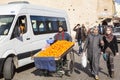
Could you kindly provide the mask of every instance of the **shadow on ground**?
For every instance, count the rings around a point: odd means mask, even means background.
[[[26,65],[17,69],[16,72],[19,73],[23,71],[25,71],[34,67],[35,67],[34,63],[33,63]]]
[[[108,76],[108,73],[105,73],[101,67],[100,69],[99,67],[100,71],[98,71],[104,75]]]
[[[78,74],[80,74],[82,72],[86,73],[89,77],[93,77],[93,76],[90,71],[89,66],[89,65],[88,63],[86,68],[85,68],[79,63],[75,62],[74,65],[74,72]],[[102,68],[100,67],[99,69],[101,70],[99,72],[107,76],[108,76],[108,74],[104,72]]]
[[[49,77],[62,77],[62,74],[61,76],[59,75],[55,72],[48,72],[47,70],[42,70],[38,69],[34,70],[33,72],[30,72],[36,76],[40,76]]]
[[[92,77],[91,73],[90,73],[88,65],[85,69],[80,63],[75,62],[74,65],[74,72],[78,74],[82,74],[80,73],[82,72],[86,73],[89,77]]]

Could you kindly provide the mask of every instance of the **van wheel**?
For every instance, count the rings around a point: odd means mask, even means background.
[[[6,80],[11,80],[13,77],[15,73],[15,67],[13,62],[13,58],[12,57],[8,57],[5,62],[4,64],[3,71],[3,75],[5,79]]]

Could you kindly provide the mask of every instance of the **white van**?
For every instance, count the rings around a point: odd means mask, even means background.
[[[53,37],[58,30],[58,26],[61,25],[63,26],[65,31],[69,33],[70,33],[69,23],[68,20],[67,15],[64,11],[60,10],[53,9],[51,8],[47,8],[39,6],[35,6],[31,5],[27,2],[11,2],[11,3],[4,5],[0,5],[0,44],[0,72],[3,73],[4,78],[7,79],[12,79],[12,78],[14,75],[15,68],[18,68],[25,65],[33,62],[33,60],[31,60],[31,55],[33,55],[39,51],[46,45],[46,40]],[[22,25],[22,27],[19,26]]]

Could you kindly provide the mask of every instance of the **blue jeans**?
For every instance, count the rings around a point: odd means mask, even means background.
[[[81,54],[82,50],[83,52],[82,45],[82,40],[80,40],[78,41],[79,49],[79,54]]]

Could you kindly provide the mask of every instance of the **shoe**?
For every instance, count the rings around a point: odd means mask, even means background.
[[[70,77],[70,75],[68,71],[66,71],[65,74],[66,76]]]
[[[109,76],[110,78],[114,78],[114,71],[107,71],[109,72]]]
[[[114,71],[111,71],[111,73],[110,77],[113,78],[114,78]]]
[[[95,80],[99,80],[99,79],[98,75],[95,75]]]

